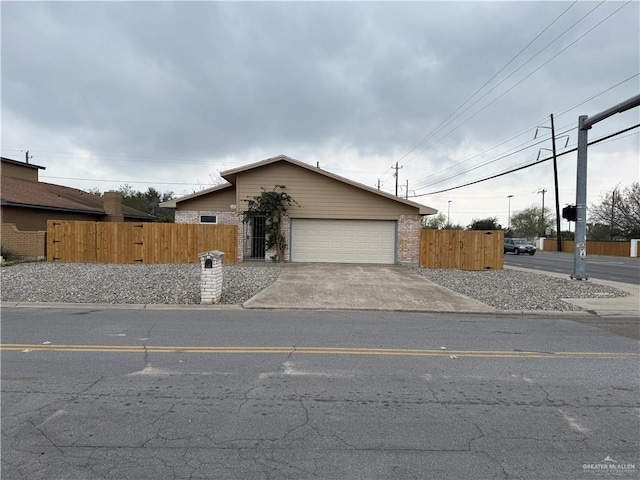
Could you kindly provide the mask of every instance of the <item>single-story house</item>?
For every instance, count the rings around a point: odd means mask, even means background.
[[[265,252],[264,223],[259,217],[245,222],[244,213],[247,207],[247,199],[257,196],[264,190],[270,191],[281,184],[298,205],[290,206],[283,222],[283,228],[288,244],[285,261],[298,262],[370,263],[391,264],[399,263],[416,264],[419,260],[419,239],[422,216],[436,214],[437,210],[378,190],[283,155],[279,155],[256,163],[225,171],[220,174],[227,183],[160,204],[166,208],[175,208],[175,223],[238,224],[238,261],[258,260],[265,261],[269,256],[269,252]]]
[[[42,166],[0,157],[0,222],[2,226],[2,245],[16,255],[32,257],[44,256],[44,233],[47,229],[47,220],[68,220],[101,222],[154,221],[154,216],[122,204],[122,194],[118,192],[105,192],[102,197],[77,189],[39,181],[39,170],[45,170]]]

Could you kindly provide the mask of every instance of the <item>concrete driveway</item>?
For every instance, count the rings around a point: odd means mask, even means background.
[[[440,286],[413,272],[407,267],[395,265],[384,265],[296,263],[285,265],[277,281],[243,304],[244,308],[269,309],[327,309],[450,312],[496,312],[493,308]]]

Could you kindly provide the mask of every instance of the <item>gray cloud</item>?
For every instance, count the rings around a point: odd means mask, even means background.
[[[48,132],[85,151],[135,156],[220,161],[238,156],[238,164],[259,159],[241,157],[249,152],[288,153],[329,152],[328,165],[344,165],[344,161],[334,160],[346,148],[386,165],[428,134],[570,4],[565,2],[409,2],[405,3],[147,2],[3,2],[2,7],[2,117],[19,119],[22,126]],[[415,159],[405,172],[421,177],[456,160],[463,145],[476,152],[572,104],[640,71],[639,4],[635,1],[437,145]],[[434,138],[439,138],[623,4],[605,4]],[[587,2],[577,4],[501,76],[497,82],[598,4]],[[579,113],[594,113],[638,92],[638,79],[558,120],[574,124]],[[372,160],[352,158],[351,170],[359,170],[361,181],[371,182]],[[4,128],[2,145],[14,145],[15,130]],[[141,175],[146,165],[132,165],[119,175]],[[27,148],[52,149],[31,139]],[[628,117],[610,122],[610,127],[629,124]],[[21,138],[29,138],[28,132],[20,131]]]

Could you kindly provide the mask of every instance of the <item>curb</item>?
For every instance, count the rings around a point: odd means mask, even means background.
[[[386,312],[409,313],[440,314],[461,314],[479,316],[506,316],[521,315],[532,316],[577,317],[594,316],[594,312],[585,311],[525,310],[468,311],[400,309],[396,309],[348,308],[341,308],[337,307],[331,308],[306,307],[302,306],[294,308],[273,306],[269,307],[246,307],[242,305],[203,305],[189,304],[179,305],[157,304],[108,304],[96,303],[22,302],[0,302],[0,308],[30,308],[73,309],[100,309],[123,310],[160,310],[231,311],[260,311],[267,310],[271,311],[278,310],[288,311],[345,312]]]
[[[71,303],[49,302],[6,302],[0,302],[0,308],[49,308],[72,309],[85,309],[89,308],[93,309],[134,310],[245,310],[241,305],[213,305],[191,304],[116,304],[94,303]]]

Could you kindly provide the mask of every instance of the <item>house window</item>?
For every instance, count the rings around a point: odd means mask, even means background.
[[[200,223],[204,223],[217,224],[217,216],[215,215],[203,215],[201,216],[200,217]]]

